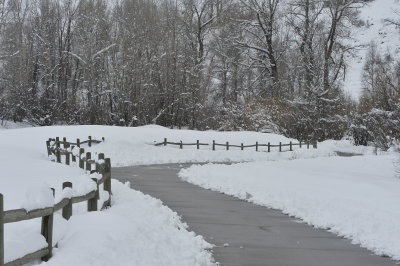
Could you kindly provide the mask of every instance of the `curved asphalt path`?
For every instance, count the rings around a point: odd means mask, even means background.
[[[132,187],[161,200],[168,206],[179,214],[194,232],[203,236],[208,242],[217,245],[213,250],[215,260],[223,265],[260,266],[371,266],[393,266],[397,263],[389,259],[373,255],[368,251],[350,243],[350,241],[339,237],[326,231],[317,229],[306,225],[295,219],[283,214],[279,211],[259,206],[216,192],[210,191],[182,181],[176,176],[180,169],[190,165],[172,164],[159,165],[113,168],[113,177],[121,181],[130,181]]]

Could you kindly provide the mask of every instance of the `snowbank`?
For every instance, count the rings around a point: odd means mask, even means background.
[[[58,248],[54,250],[54,256],[50,261],[41,265],[71,266],[69,265],[82,266],[92,265],[101,266],[117,265],[122,266],[144,265],[149,266],[185,266],[189,265],[198,266],[214,265],[211,253],[205,250],[213,247],[200,236],[196,236],[193,232],[187,232],[187,225],[181,222],[177,214],[173,212],[160,201],[128,187],[117,181],[113,180],[112,186],[114,195],[111,208],[105,211],[88,213],[81,215],[72,216],[65,229],[65,234],[58,244]]]
[[[378,254],[387,255],[397,260],[400,260],[400,224],[396,222],[400,219],[400,179],[395,177],[394,163],[397,158],[393,155],[363,156],[347,158],[338,157],[290,160],[271,162],[258,162],[229,165],[210,164],[202,166],[193,166],[180,172],[180,177],[184,180],[202,187],[218,191],[261,205],[282,210],[284,213],[298,217],[308,224],[327,229],[341,236],[351,239],[355,243],[367,248]]]
[[[137,191],[131,189],[127,186],[113,179],[113,191],[114,195],[111,208],[104,211],[92,212],[88,213],[83,211],[85,206],[81,204],[81,210],[74,210],[82,214],[73,215],[68,222],[62,218],[60,213],[55,215],[54,230],[54,240],[59,246],[53,250],[53,258],[47,262],[38,262],[34,264],[47,265],[68,266],[72,265],[79,266],[95,265],[100,266],[116,265],[121,266],[180,266],[203,266],[214,265],[211,253],[206,250],[212,247],[201,236],[197,236],[192,232],[187,231],[187,225],[181,222],[180,218],[160,201]],[[48,245],[40,234],[40,219],[36,219],[18,223],[6,224],[6,243],[5,247],[6,261],[10,261]]]
[[[68,223],[60,214],[55,215],[55,219],[53,243],[57,243],[59,248],[55,252],[55,256],[46,264],[57,265],[212,265],[212,256],[206,249],[210,247],[202,238],[186,230],[186,225],[181,222],[178,216],[160,202],[115,182],[113,183],[114,206],[105,212],[86,213],[86,202],[74,205],[74,214]],[[89,175],[74,165],[68,166],[51,162],[47,156],[45,141],[50,137],[65,136],[70,140],[76,138],[86,140],[88,136],[105,136],[118,142],[123,141],[120,134],[125,131],[125,138],[130,139],[135,130],[127,131],[121,128],[81,126],[73,127],[49,127],[0,130],[0,166],[2,170],[0,178],[0,191],[4,196],[6,210],[22,208],[29,210],[51,206],[65,196],[75,196],[85,194],[96,187]],[[46,241],[40,233],[40,218],[5,225],[5,262],[11,261],[47,246]],[[62,191],[62,184],[65,180],[73,183],[73,191]],[[142,138],[126,149],[133,149],[138,142],[143,147],[147,147]],[[55,188],[57,197],[53,198],[50,187]],[[111,145],[110,150],[117,153]],[[104,152],[99,145],[99,151]]]

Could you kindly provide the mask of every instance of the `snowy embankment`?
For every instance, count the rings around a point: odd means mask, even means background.
[[[180,173],[180,177],[184,180],[208,189],[219,191],[261,205],[281,210],[285,213],[299,218],[308,224],[327,229],[341,236],[351,239],[353,243],[358,244],[373,251],[377,254],[389,256],[400,261],[400,224],[396,221],[400,221],[400,179],[396,178],[395,163],[397,159],[395,155],[382,155],[380,156],[361,156],[348,158],[336,157],[263,162],[244,163],[231,165],[224,165],[210,164],[201,166],[197,165],[184,169]]]
[[[160,201],[128,187],[117,181],[113,181],[113,199],[111,208],[100,212],[92,212],[80,215],[72,216],[65,226],[65,233],[58,243],[58,248],[54,250],[54,257],[44,265],[68,266],[72,265],[80,266],[94,265],[98,266],[121,265],[127,266],[134,265],[163,266],[212,265],[211,253],[205,250],[212,247],[204,241],[202,237],[186,230],[187,225],[181,222],[180,218]]]
[[[213,265],[211,253],[207,250],[211,246],[200,237],[188,231],[177,215],[159,201],[129,188],[113,180],[113,208],[100,212],[86,213],[86,203],[75,204],[72,218],[68,221],[64,220],[59,213],[55,215],[53,243],[58,245],[53,258],[45,265],[194,265]],[[49,127],[0,130],[0,167],[2,171],[0,179],[0,191],[4,196],[5,210],[23,208],[29,210],[51,206],[67,193],[72,196],[85,194],[94,188],[95,184],[84,171],[75,166],[67,166],[49,161],[46,152],[45,141],[50,137],[58,136],[62,137],[87,139],[87,135],[111,137],[101,132],[109,127]],[[11,261],[47,246],[45,240],[40,233],[40,218],[5,225],[5,262]],[[74,183],[72,192],[61,189],[62,183],[66,181]],[[119,128],[113,128],[114,133],[113,138],[120,138]],[[52,197],[51,187],[56,188],[56,198]],[[101,152],[101,145],[97,145]],[[110,155],[105,151],[106,157]],[[135,134],[125,134],[130,136]]]

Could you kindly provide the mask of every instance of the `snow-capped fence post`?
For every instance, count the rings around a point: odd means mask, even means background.
[[[282,144],[283,143],[279,142],[279,152],[283,151],[282,150]]]
[[[68,203],[64,208],[63,206],[62,212],[62,216],[67,220],[69,220],[72,215],[72,201],[70,198]],[[70,182],[64,182],[63,185],[63,189],[67,188],[71,188],[72,190],[72,183]]]
[[[180,149],[183,149],[183,143],[181,139],[180,144]]]
[[[256,147],[256,151],[258,151],[258,142],[256,142],[256,146],[254,147]]]
[[[198,139],[197,141],[197,149],[199,149],[200,148],[199,141]]]
[[[92,143],[92,137],[90,136],[88,136],[88,146],[91,147]]]
[[[86,155],[86,171],[89,171],[90,173],[91,169],[91,152],[87,152]]]
[[[43,261],[47,261],[52,257],[53,239],[53,227],[54,215],[52,212],[50,215],[44,216],[42,217],[41,228],[41,233],[44,237],[45,238],[47,243],[48,243],[48,254],[41,258]],[[51,187],[53,194],[53,198],[55,195],[55,189]]]
[[[110,197],[108,206],[111,206],[111,163],[110,158],[105,158],[104,170],[103,174],[108,176],[107,177],[106,179],[105,179],[103,187],[104,187],[104,190],[108,192]]]
[[[66,149],[67,147],[67,142],[66,137],[63,137],[63,148]]]
[[[289,148],[290,146],[290,151],[293,151],[292,146],[292,141],[290,141]]]
[[[241,145],[241,150],[244,150],[244,146],[242,142]]]
[[[99,162],[100,160],[104,160],[105,156],[104,153],[100,153],[99,152],[98,157]],[[101,167],[100,169],[99,167],[99,172],[101,175],[102,171],[103,173],[104,167]],[[104,162],[103,163],[104,165]]]
[[[229,142],[226,142],[226,150],[229,150]]]
[[[88,212],[95,211],[99,210],[98,209],[99,190],[99,186],[98,181],[96,178],[92,178],[92,180],[96,183],[97,187],[96,193],[94,197],[88,200],[88,204],[87,209],[88,207]]]
[[[79,168],[84,169],[84,161],[82,157],[82,155],[83,155],[85,151],[84,148],[80,148],[79,151]]]
[[[60,148],[60,142],[58,136],[56,139],[56,159],[57,163],[61,163],[61,159]]]
[[[73,162],[76,162],[76,158],[74,153],[73,152],[74,145],[71,150],[71,157]]]
[[[214,152],[215,150],[215,140],[213,140],[212,149]]]
[[[167,144],[167,138],[164,138],[164,146],[168,145]]]
[[[4,207],[3,196],[0,192],[0,266],[4,266]]]
[[[299,141],[299,147],[302,148],[302,141]]]
[[[47,140],[46,143],[48,156],[51,156],[52,152],[51,154],[50,141],[51,140]]]
[[[69,148],[69,144],[65,144],[66,151],[65,156],[66,156],[66,160],[65,161],[66,165],[70,165],[70,154],[67,149]]]
[[[270,142],[268,142],[268,152],[270,152]]]

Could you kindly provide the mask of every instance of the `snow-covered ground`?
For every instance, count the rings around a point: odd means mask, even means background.
[[[371,147],[353,147],[349,141],[327,141],[318,144],[318,149],[293,147],[295,152],[278,152],[278,148],[272,148],[270,153],[266,153],[266,147],[260,148],[260,152],[256,152],[253,148],[242,151],[238,148],[231,148],[227,152],[224,147],[217,147],[217,151],[212,151],[211,146],[203,146],[198,150],[192,146],[185,146],[182,150],[177,146],[154,146],[153,143],[162,141],[165,137],[172,141],[195,142],[198,138],[201,142],[212,143],[212,139],[220,143],[228,141],[232,144],[253,144],[257,141],[261,143],[271,142],[271,144],[286,143],[292,140],[280,135],[254,132],[227,132],[180,130],[173,130],[158,126],[149,126],[133,128],[101,126],[56,126],[52,127],[40,127],[4,130],[0,131],[0,162],[3,178],[0,179],[0,191],[5,195],[5,209],[25,208],[30,209],[49,206],[54,202],[48,197],[51,193],[48,187],[56,188],[56,200],[62,196],[61,189],[62,182],[69,181],[73,183],[74,194],[84,194],[93,188],[94,184],[82,170],[74,166],[67,166],[51,162],[47,156],[45,141],[50,137],[65,137],[69,140],[81,139],[86,140],[89,135],[99,139],[105,136],[105,142],[97,145],[93,145],[91,149],[85,147],[87,151],[102,152],[110,158],[113,166],[122,166],[148,164],[195,162],[231,162],[284,160],[302,158],[312,158],[334,156],[336,151],[372,154],[376,151]],[[42,199],[37,197],[35,191],[46,192]],[[18,194],[14,189],[18,187]]]
[[[281,210],[285,213],[299,218],[311,225],[329,230],[377,253],[386,255],[398,260],[400,259],[400,224],[396,221],[400,221],[400,179],[396,177],[395,165],[398,157],[392,154],[378,156],[368,155],[348,158],[338,157],[331,157],[308,159],[286,160],[270,162],[257,162],[228,165],[209,164],[201,166],[197,165],[184,169],[179,173],[182,179],[202,187],[225,193],[258,204]]]
[[[212,151],[210,146],[202,146],[200,150],[186,146],[182,150],[175,146],[154,146],[154,142],[161,142],[165,137],[170,141],[194,142],[198,140],[211,144],[214,139],[220,143],[241,144],[268,143],[275,144],[295,141],[279,135],[253,132],[221,132],[209,131],[203,132],[187,130],[173,130],[157,126],[149,126],[132,128],[101,126],[54,126],[0,130],[0,168],[2,172],[0,179],[0,191],[5,197],[5,209],[24,208],[28,210],[43,207],[50,206],[64,195],[65,191],[60,190],[62,182],[69,181],[73,182],[73,191],[75,195],[84,194],[93,188],[94,184],[86,173],[75,166],[67,166],[48,161],[45,142],[50,137],[65,137],[69,140],[79,139],[86,140],[89,135],[99,139],[104,136],[106,141],[91,148],[92,152],[104,152],[111,160],[113,167],[144,164],[193,162],[232,162],[255,161],[263,164],[270,160],[285,163],[300,161],[293,159],[316,158],[316,162],[324,157],[336,156],[336,151],[372,154],[376,152],[373,147],[353,147],[349,141],[328,141],[318,144],[318,149],[294,147],[294,152],[278,152],[278,148],[273,148],[271,153],[267,153],[265,146],[257,153],[253,148],[242,151],[238,148],[232,148],[227,152],[224,147],[217,147],[217,151]],[[175,261],[181,261],[183,265],[208,265],[212,264],[210,254],[204,249],[209,246],[200,236],[196,237],[185,229],[177,216],[159,202],[114,182],[113,188],[114,196],[113,208],[104,212],[87,213],[85,203],[75,207],[73,218],[67,222],[56,215],[55,228],[55,239],[58,245],[54,258],[47,264],[61,265],[79,264],[69,255],[77,252],[82,259],[82,265],[106,265],[108,261],[97,252],[106,250],[101,244],[108,241],[107,250],[118,247],[111,251],[111,256],[122,258],[120,265],[180,265]],[[38,249],[46,245],[40,233],[40,219],[6,225],[6,262]],[[102,227],[109,223],[118,225],[113,237],[114,227]],[[52,199],[50,187],[56,188],[56,198]],[[83,249],[84,244],[88,255],[78,251]],[[153,239],[158,233],[161,237],[157,242]],[[148,236],[148,230],[154,230],[154,235]],[[177,227],[181,235],[175,238]],[[131,264],[123,264],[129,260]],[[158,217],[151,221],[154,215]],[[143,247],[149,247],[143,252]]]
[[[208,250],[211,246],[200,237],[188,231],[177,215],[159,201],[127,187],[117,181],[113,181],[113,207],[105,211],[86,213],[86,203],[74,204],[74,214],[68,223],[60,214],[55,214],[54,241],[59,246],[54,252],[54,257],[44,265],[185,265],[213,265],[212,255]],[[50,206],[71,191],[61,190],[62,182],[69,181],[73,183],[72,195],[81,195],[94,188],[95,184],[85,172],[74,165],[68,166],[51,162],[47,156],[45,142],[50,137],[67,136],[69,140],[80,137],[84,141],[89,135],[110,137],[109,141],[128,139],[135,135],[135,130],[128,132],[121,128],[95,127],[75,126],[77,127],[44,127],[0,130],[0,168],[2,172],[0,179],[0,191],[4,196],[6,210],[21,208],[28,210]],[[40,218],[5,225],[5,262],[11,261],[47,246],[46,242],[40,233]],[[52,197],[51,187],[56,188],[56,198]],[[95,134],[107,130],[113,134]],[[100,146],[107,146],[103,144],[96,148],[103,152]],[[8,125],[14,128],[19,126]],[[149,145],[142,143],[144,147]]]
[[[130,189],[127,185],[113,180],[113,195],[112,208],[99,212],[82,213],[77,215],[73,215],[68,222],[62,218],[60,213],[55,215],[54,234],[54,240],[59,246],[53,250],[53,258],[42,265],[71,266],[69,265],[84,266],[90,265],[103,266],[115,265],[128,266],[134,265],[165,266],[179,265],[183,266],[192,265],[204,266],[213,265],[212,255],[208,250],[212,246],[205,242],[202,237],[186,230],[187,225],[181,222],[180,218],[160,201],[135,190]],[[6,224],[6,261],[18,258],[28,252],[32,252],[48,245],[40,235],[40,220],[36,219],[25,222]],[[14,241],[21,238],[26,241]],[[31,265],[41,264],[39,261]]]
[[[400,58],[400,41],[399,28],[386,22],[387,19],[400,20],[400,0],[375,0],[370,2],[364,7],[360,9],[360,19],[364,21],[364,25],[360,27],[356,27],[352,28],[352,36],[351,45],[356,46],[355,57],[353,58],[349,58],[350,63],[346,72],[346,79],[344,83],[344,89],[353,96],[353,98],[358,99],[361,94],[362,88],[362,71],[365,64],[368,50],[372,42],[376,44],[378,49],[382,53],[390,52],[395,58]],[[397,15],[395,11],[399,12]]]

